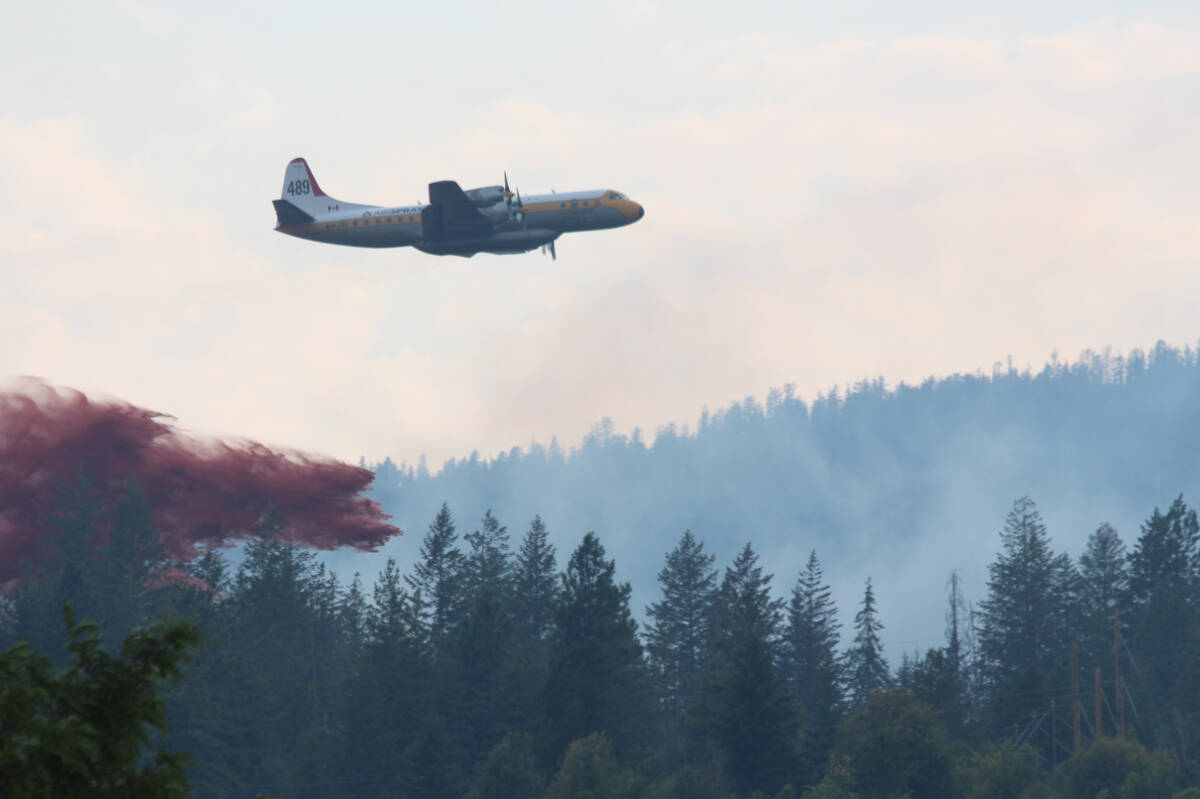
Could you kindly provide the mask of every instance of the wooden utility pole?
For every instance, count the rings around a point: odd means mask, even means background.
[[[1094,733],[1096,740],[1102,736],[1102,699],[1101,676],[1101,670],[1099,666],[1096,666],[1094,684],[1095,689],[1094,706],[1094,722],[1095,728]]]
[[[1123,705],[1123,698],[1124,694],[1121,675],[1121,662],[1120,653],[1121,645],[1119,615],[1119,609],[1114,614],[1114,647],[1117,724],[1118,735],[1124,738],[1125,728]]]
[[[1081,717],[1079,694],[1078,664],[1077,649],[1077,642],[1072,641],[1072,676],[1073,710],[1074,751],[1077,753],[1081,750],[1081,729],[1080,725]]]

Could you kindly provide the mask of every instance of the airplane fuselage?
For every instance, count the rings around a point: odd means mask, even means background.
[[[642,206],[613,190],[554,193],[515,198],[505,187],[495,186],[463,192],[454,182],[444,181],[430,185],[431,203],[390,207],[344,203],[323,194],[302,158],[290,163],[281,198],[275,201],[278,223],[275,229],[281,233],[325,243],[375,248],[412,246],[426,253],[470,256],[480,252],[503,253],[523,252],[549,245],[563,233],[614,228],[630,224],[644,216]]]

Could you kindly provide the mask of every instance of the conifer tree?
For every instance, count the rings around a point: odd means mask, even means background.
[[[211,602],[216,595],[225,593],[229,587],[229,563],[219,550],[212,546],[206,546],[195,559],[184,565],[185,573],[196,579],[199,583],[192,586],[200,597]]]
[[[519,711],[514,705],[513,687],[520,682],[521,675],[512,673],[515,664],[512,651],[516,643],[516,632],[509,603],[511,576],[507,530],[488,510],[484,515],[480,529],[466,536],[469,546],[460,593],[460,619],[452,633],[452,662],[446,664],[452,687],[444,707],[449,732],[460,754],[460,767],[466,774],[509,729]]]
[[[1125,547],[1116,530],[1109,523],[1102,523],[1089,538],[1085,550],[1079,560],[1079,596],[1082,638],[1081,645],[1086,663],[1105,666],[1105,671],[1112,661],[1114,620],[1125,599],[1127,579]],[[1126,612],[1125,624],[1130,621]]]
[[[514,579],[514,604],[516,620],[529,638],[540,639],[547,635],[553,623],[553,614],[558,592],[555,549],[548,539],[548,533],[540,515],[534,517],[524,538],[516,559]]]
[[[557,761],[571,741],[598,731],[607,734],[619,752],[628,753],[638,747],[648,730],[648,694],[640,644],[636,635],[636,624],[629,610],[630,585],[615,583],[615,562],[606,559],[604,550],[594,533],[588,532],[569,560],[566,572],[562,575],[550,672],[544,696],[546,723],[544,754],[549,762]]]
[[[1061,632],[1077,642],[1081,633],[1082,607],[1082,587],[1079,573],[1069,554],[1063,551],[1053,558],[1053,599],[1057,617],[1052,621]]]
[[[344,644],[353,656],[357,656],[365,641],[368,610],[366,599],[362,589],[361,575],[356,571],[349,587],[339,598],[337,611],[338,615],[339,628],[342,634]]]
[[[1197,560],[1200,556],[1200,523],[1195,510],[1190,509],[1179,496],[1165,514],[1155,509],[1150,519],[1143,523],[1140,536],[1129,556],[1128,604],[1131,608],[1129,647],[1136,655],[1142,677],[1139,695],[1149,717],[1155,717],[1154,729],[1144,729],[1148,742],[1160,748],[1186,748],[1186,739],[1177,724],[1170,724],[1167,719],[1174,714],[1180,697],[1193,689],[1192,676],[1200,665],[1200,646],[1195,643],[1200,634],[1200,573]]]
[[[848,698],[853,705],[860,705],[874,693],[890,687],[892,682],[889,668],[877,633],[884,627],[876,617],[875,600],[871,580],[868,576],[865,586],[861,609],[856,614],[854,622],[855,633],[854,644],[846,653],[843,666],[846,677]]]
[[[511,577],[512,590],[505,606],[513,621],[512,640],[505,665],[504,690],[509,696],[512,728],[532,735],[539,730],[543,720],[542,707],[550,662],[551,634],[558,591],[554,546],[548,542],[548,533],[540,517],[535,515],[514,559]]]
[[[783,601],[770,596],[771,575],[764,575],[751,545],[747,543],[724,575],[714,607],[712,655],[706,677],[708,693],[707,722],[724,758],[725,771],[732,786],[742,796],[758,790],[773,794],[785,784],[791,775],[795,750],[796,715],[794,703],[785,686],[778,666],[783,628]]]
[[[1117,531],[1107,522],[1101,524],[1088,540],[1084,554],[1080,556],[1081,598],[1089,614],[1112,617],[1112,612],[1117,609],[1124,594],[1127,581],[1125,547]]]
[[[421,547],[419,560],[406,580],[413,593],[413,599],[421,609],[421,616],[430,643],[436,654],[443,648],[452,626],[456,621],[461,599],[460,586],[464,569],[464,556],[456,545],[458,536],[448,505],[443,503],[435,519],[430,525]]]
[[[481,591],[495,592],[507,590],[511,567],[511,554],[507,529],[494,517],[490,509],[485,512],[480,529],[464,536],[469,548],[464,560],[463,594],[468,597]]]
[[[234,578],[224,617],[225,663],[224,685],[234,697],[256,697],[253,701],[233,702],[216,727],[208,732],[222,737],[216,760],[234,759],[241,779],[284,793],[294,792],[299,782],[313,777],[300,773],[299,762],[289,757],[301,744],[301,737],[317,726],[330,652],[317,644],[319,621],[316,605],[322,577],[313,552],[285,540],[283,522],[270,508],[255,526],[256,535],[243,546],[244,559]]]
[[[1200,570],[1200,523],[1195,510],[1189,509],[1181,496],[1176,498],[1165,515],[1155,508],[1150,519],[1143,523],[1140,536],[1129,558],[1128,588],[1130,605],[1136,613],[1152,602],[1156,591],[1167,591],[1185,586]]]
[[[818,780],[834,740],[835,731],[842,714],[841,670],[836,651],[840,637],[840,628],[830,586],[824,583],[822,567],[813,549],[804,569],[799,573],[788,607],[782,671],[798,701],[803,745],[801,782],[812,783]]]
[[[716,572],[713,566],[714,556],[705,553],[703,543],[698,541],[689,530],[684,532],[676,547],[667,555],[666,564],[659,572],[658,580],[662,590],[662,600],[648,606],[646,612],[649,619],[645,635],[649,663],[657,681],[660,702],[677,729],[683,725],[686,709],[694,694],[696,684],[711,636],[708,626],[716,584]]]
[[[406,591],[394,558],[388,558],[384,568],[378,576],[372,590],[372,602],[367,612],[366,628],[370,644],[388,649],[395,653],[405,650],[412,655],[419,655],[424,649],[427,642],[423,638],[424,631],[419,614],[420,609],[416,602]]]
[[[419,609],[405,589],[404,580],[393,558],[389,558],[374,583],[365,621],[365,637],[356,673],[347,695],[347,733],[344,738],[343,764],[349,774],[377,774],[381,796],[403,784],[407,777],[408,760],[399,755],[413,748],[429,724],[437,724],[436,714],[432,712],[433,702],[429,661],[424,650],[425,628],[419,616]]]
[[[981,604],[981,621],[980,644],[993,684],[1025,668],[1045,664],[1062,644],[1054,623],[1062,616],[1057,604],[1055,557],[1050,547],[1048,534],[1034,503],[1026,496],[1015,501],[1000,534],[1002,550],[989,568],[988,597]]]
[[[1062,683],[1055,675],[1069,673],[1070,637],[1061,625],[1065,617],[1062,584],[1064,564],[1051,550],[1048,534],[1034,502],[1026,496],[1014,502],[1000,534],[1002,550],[989,566],[988,596],[980,605],[979,645],[992,723],[998,729],[1010,728],[1043,711],[1043,699],[1052,687]]]

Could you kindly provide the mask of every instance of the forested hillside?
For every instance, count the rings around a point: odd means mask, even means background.
[[[1182,498],[1149,513],[1130,540],[1101,525],[1077,553],[1059,549],[1030,498],[1017,498],[995,525],[986,589],[974,609],[962,598],[957,580],[927,582],[939,609],[927,623],[946,630],[942,640],[891,663],[880,643],[894,600],[868,580],[854,587],[853,624],[839,626],[833,587],[815,550],[797,575],[778,574],[752,541],[728,559],[715,557],[697,535],[679,534],[658,564],[644,626],[633,621],[630,587],[599,536],[587,532],[559,551],[539,516],[518,536],[491,514],[464,525],[443,505],[417,540],[420,553],[409,570],[389,560],[373,583],[341,582],[286,535],[285,522],[267,512],[235,565],[211,549],[186,564],[165,560],[150,510],[136,481],[117,498],[96,493],[84,477],[60,494],[43,536],[44,555],[3,598],[0,650],[22,639],[62,660],[65,653],[60,610],[69,601],[78,616],[95,619],[111,648],[132,629],[161,617],[194,619],[205,643],[168,699],[166,749],[190,753],[190,784],[198,797],[412,797],[416,799],[728,799],[732,797],[1093,797],[1103,790],[1116,799],[1168,799],[1200,777],[1200,699],[1193,681],[1200,668],[1200,522]],[[22,753],[0,740],[0,756],[20,761]]]
[[[777,574],[791,579],[802,569],[811,549],[817,548],[841,588],[836,597],[845,608],[854,602],[853,589],[869,576],[892,603],[885,648],[893,654],[941,635],[932,604],[951,570],[959,569],[967,597],[981,598],[998,522],[1015,496],[1029,495],[1037,501],[1055,540],[1077,552],[1102,522],[1131,537],[1147,509],[1200,489],[1200,365],[1196,349],[1174,349],[1161,342],[1148,353],[1083,353],[1074,363],[1053,359],[1038,371],[998,365],[988,374],[957,375],[889,389],[880,378],[805,401],[787,387],[700,416],[697,425],[619,435],[613,422],[604,419],[578,447],[532,446],[486,459],[474,454],[431,471],[420,465],[377,464],[374,494],[402,529],[419,530],[444,501],[467,519],[489,510],[502,519],[526,519],[540,513],[560,549],[594,530],[634,584],[634,614],[641,618],[659,562],[683,530],[692,530],[723,561],[751,541]],[[340,572],[373,575],[378,567],[369,557],[350,555],[331,560]],[[391,541],[383,551],[405,566],[416,558],[416,541],[407,537]]]
[[[806,404],[787,390],[704,417],[696,431],[662,430],[652,443],[615,434],[607,422],[572,452],[543,449],[448,464],[438,474],[381,464],[379,496],[410,532],[380,555],[318,555],[289,533],[314,519],[280,517],[264,498],[256,533],[239,549],[205,551],[182,563],[155,526],[156,510],[138,481],[93,483],[86,463],[37,505],[37,550],[0,595],[0,650],[23,640],[63,661],[62,606],[97,622],[108,646],[158,618],[182,617],[196,622],[205,643],[168,696],[165,747],[190,753],[189,781],[199,797],[410,797],[414,799],[695,799],[894,796],[1169,797],[1200,778],[1200,526],[1194,509],[1200,373],[1196,352],[1159,346],[1150,356],[1091,356],[1029,374],[1009,369],[888,390],[878,381]]]

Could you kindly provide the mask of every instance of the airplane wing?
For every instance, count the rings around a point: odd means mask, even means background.
[[[456,181],[450,180],[431,182],[428,187],[430,204],[440,206],[444,209],[445,219],[448,223],[483,221],[487,219],[464,192]]]

